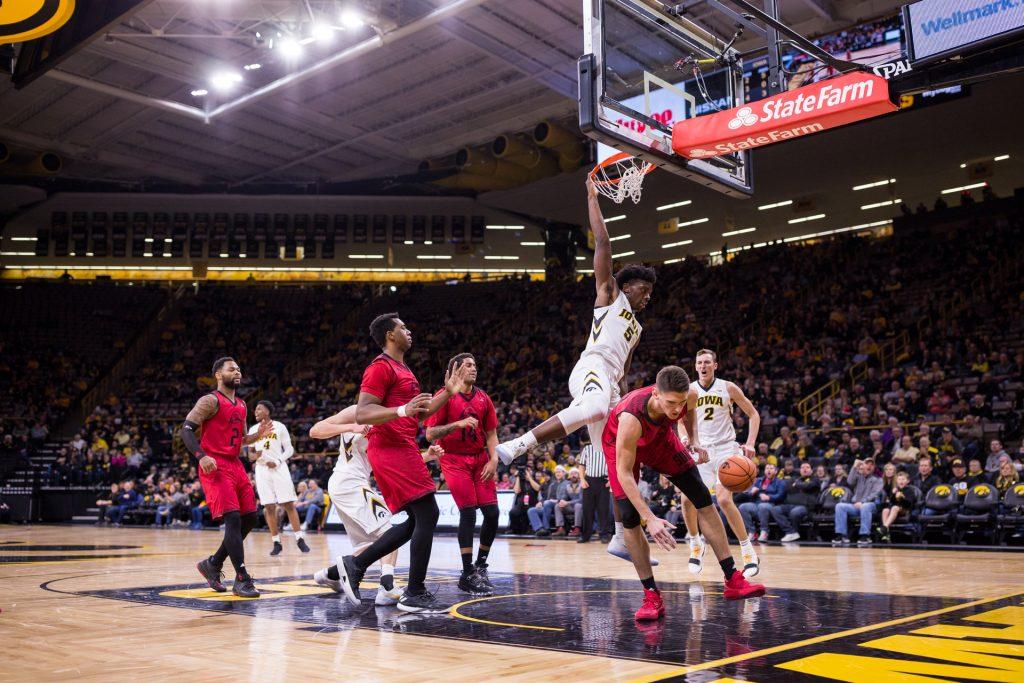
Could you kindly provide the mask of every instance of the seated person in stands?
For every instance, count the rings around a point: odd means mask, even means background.
[[[753,535],[755,531],[754,516],[756,514],[760,531],[756,539],[761,542],[767,542],[769,534],[769,521],[773,507],[784,500],[786,493],[786,487],[784,482],[777,478],[777,467],[769,463],[764,466],[764,475],[756,480],[752,489],[747,492],[755,497],[753,501],[743,503],[738,507],[749,535]]]
[[[953,490],[956,494],[959,501],[962,502],[967,492],[973,484],[972,479],[968,474],[966,466],[962,458],[957,457],[952,459],[950,463],[951,476],[947,483]],[[928,492],[922,490],[922,495],[927,495]],[[980,468],[980,461],[975,460],[978,464]]]
[[[971,458],[968,464],[968,471],[967,473],[969,486],[973,486],[979,483],[989,483],[989,477],[987,472],[983,469],[981,460],[977,458]]]
[[[304,516],[304,521],[300,524],[300,529],[305,532],[310,525],[315,526],[324,507],[324,494],[322,490],[315,479],[309,479],[306,483],[306,489],[299,494],[298,500],[295,505],[296,510],[300,516]]]
[[[918,462],[918,469],[916,474],[911,477],[911,483],[925,494],[942,481],[938,475],[934,473],[932,457],[922,450]]]
[[[837,504],[835,510],[835,527],[836,535],[832,545],[848,545],[850,541],[847,533],[848,523],[852,518],[860,521],[860,536],[857,545],[866,546],[871,544],[871,524],[873,515],[882,493],[882,479],[875,474],[875,464],[871,459],[855,461],[846,483],[854,491],[850,502]]]
[[[826,487],[829,486],[847,486],[847,483],[849,475],[846,470],[845,466],[838,462],[834,467],[833,474]]]
[[[560,530],[564,535],[567,525],[566,514],[571,511],[573,515],[573,526],[568,535],[572,537],[578,537],[580,533],[580,526],[582,519],[582,489],[579,470],[573,466],[569,471],[569,477],[564,499],[558,501],[555,511],[555,516],[557,529],[554,535],[558,535]]]
[[[135,482],[131,480],[125,480],[122,484],[121,490],[118,494],[116,500],[117,504],[112,506],[109,514],[110,520],[115,526],[119,526],[127,512],[136,508],[141,504],[142,498],[135,489]]]
[[[906,520],[918,504],[918,493],[916,487],[911,487],[909,475],[905,472],[899,472],[896,476],[895,484],[884,492],[884,499],[881,520],[880,540],[887,543],[891,542],[890,527],[897,519]]]
[[[792,542],[800,539],[799,527],[805,517],[815,508],[821,489],[821,482],[813,472],[809,462],[802,462],[798,475],[786,481],[786,490],[785,497],[782,503],[774,506],[771,511],[771,515],[778,525],[783,534],[781,542]]]
[[[108,517],[118,505],[118,499],[120,492],[120,486],[116,483],[111,483],[109,491],[105,493],[95,502],[99,510],[98,514],[97,525],[103,524],[109,522]]]
[[[1018,483],[1020,482],[1020,476],[1015,467],[1011,458],[1007,454],[1000,462],[999,470],[993,481],[993,485],[999,492],[1001,496]]]

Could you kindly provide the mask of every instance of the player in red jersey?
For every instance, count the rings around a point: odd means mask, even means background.
[[[454,396],[425,423],[427,440],[438,443],[445,449],[439,464],[460,514],[458,534],[463,570],[458,585],[461,590],[479,596],[493,595],[494,589],[487,575],[487,557],[497,532],[499,517],[496,488],[497,452],[497,417],[493,403],[488,394],[476,386],[477,368],[473,354],[461,353],[449,360],[448,374],[462,367],[465,371],[465,380]],[[473,563],[473,541],[478,507],[483,515],[477,561]]]
[[[677,545],[672,534],[674,525],[656,517],[644,501],[637,484],[641,464],[645,465],[666,476],[695,506],[706,538],[718,558],[725,577],[725,599],[738,599],[764,595],[764,586],[749,583],[737,568],[729,550],[725,529],[712,503],[711,497],[696,468],[696,463],[707,461],[707,452],[695,444],[693,448],[699,457],[696,462],[676,432],[675,425],[686,412],[690,382],[686,372],[675,365],[660,369],[655,384],[629,393],[613,410],[603,433],[602,443],[608,468],[610,486],[623,519],[626,543],[645,592],[643,604],[636,613],[636,620],[653,620],[664,616],[665,608],[650,565],[650,548],[644,535],[643,525],[660,547],[669,551]],[[693,420],[685,423],[689,434],[693,435]]]
[[[201,397],[186,417],[181,432],[184,444],[199,460],[199,478],[214,522],[223,521],[225,529],[222,543],[215,554],[197,564],[197,568],[214,591],[221,592],[227,591],[222,582],[224,560],[229,557],[237,574],[231,591],[238,597],[260,597],[244,564],[244,539],[257,523],[258,517],[253,487],[239,457],[242,447],[264,438],[273,430],[270,420],[263,421],[255,434],[247,435],[247,410],[245,402],[235,395],[241,381],[241,370],[233,358],[223,357],[214,362],[213,371],[217,384],[217,390]],[[201,429],[201,441],[195,434]]]
[[[423,460],[416,442],[420,421],[436,413],[464,383],[466,371],[464,367],[445,374],[445,389],[433,397],[428,393],[422,393],[415,375],[404,363],[405,355],[412,346],[412,335],[397,313],[386,313],[373,320],[370,326],[370,336],[384,351],[373,360],[364,372],[357,405],[356,422],[363,425],[374,425],[367,436],[367,455],[376,481],[390,510],[394,513],[405,511],[408,516],[405,522],[395,525],[357,556],[344,556],[341,576],[342,586],[350,602],[360,605],[359,584],[367,567],[410,541],[410,562],[408,584],[397,608],[407,612],[443,613],[447,611],[426,588],[424,582],[432,548],[433,534],[439,514],[434,494],[435,484]]]

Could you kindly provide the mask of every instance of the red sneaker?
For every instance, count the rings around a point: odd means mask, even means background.
[[[750,584],[739,570],[734,570],[733,574],[725,583],[724,597],[728,600],[735,600],[763,596],[766,591],[765,586],[758,584]]]
[[[658,619],[664,617],[665,613],[665,608],[660,593],[657,589],[644,589],[644,601],[641,607],[637,611],[634,618],[639,621],[649,621]]]

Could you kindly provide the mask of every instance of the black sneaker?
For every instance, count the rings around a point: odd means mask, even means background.
[[[303,537],[297,540],[297,545],[300,551],[305,553],[311,552]]]
[[[354,605],[361,605],[361,598],[359,590],[359,585],[364,575],[364,571],[359,569],[354,562],[353,556],[349,555],[342,558],[342,563],[339,567],[340,573],[341,584],[345,594],[349,601]]]
[[[850,544],[849,538],[845,536],[836,536],[832,541],[832,546],[846,546]]]
[[[274,541],[272,550],[269,554],[272,556],[276,556],[280,554],[283,550],[282,544],[278,541]]]
[[[475,571],[471,569],[462,573],[458,582],[458,589],[475,596],[488,596],[494,593],[490,590],[483,584]]]
[[[243,576],[237,576],[233,584],[232,591],[235,596],[246,598],[257,598],[261,595],[254,585],[253,578],[247,574]]]
[[[543,528],[539,530],[534,534],[538,537],[547,537],[551,535],[551,531],[545,528]]]
[[[211,589],[217,592],[226,592],[226,588],[222,582],[224,575],[222,568],[217,566],[208,557],[196,564],[197,569],[206,581]]]
[[[493,595],[495,588],[491,581],[490,583],[488,572],[488,564],[486,563],[475,565],[475,572],[482,586],[484,586]]]
[[[588,536],[582,536],[582,535],[577,539],[576,543],[586,543],[590,542],[590,537]]]
[[[399,601],[397,606],[399,610],[410,613],[431,614],[446,614],[450,608],[438,602],[434,593],[425,591],[425,592],[413,595],[406,591]]]

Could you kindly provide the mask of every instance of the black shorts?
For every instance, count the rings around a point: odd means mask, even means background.
[[[686,498],[698,509],[704,508],[712,505],[713,501],[710,492],[704,484],[696,467],[692,467],[681,473],[668,478],[672,484],[679,489]],[[634,505],[626,498],[621,498],[616,500],[625,528],[634,528],[640,523],[639,514]]]

